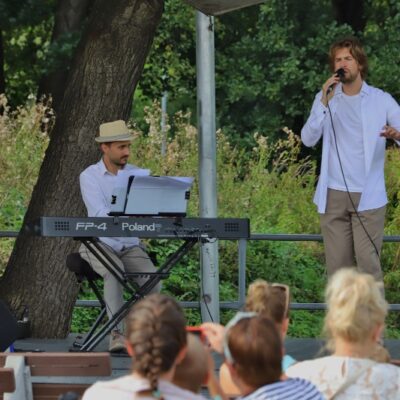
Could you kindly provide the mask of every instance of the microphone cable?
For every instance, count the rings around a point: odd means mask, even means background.
[[[333,119],[331,111],[329,104],[329,101],[327,101],[327,107],[329,112],[331,124],[333,132],[335,144],[336,151],[338,158],[339,163],[341,172],[344,182],[348,196],[354,211],[363,229],[369,240],[373,246],[379,260],[380,262],[380,255],[378,249],[366,228],[357,209],[351,196],[345,176],[343,167],[338,147],[337,138],[334,126]]]

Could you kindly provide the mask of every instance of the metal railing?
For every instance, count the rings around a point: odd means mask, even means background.
[[[316,234],[257,234],[251,234],[249,239],[242,239],[238,240],[238,300],[234,301],[224,301],[220,302],[221,309],[238,309],[242,307],[245,301],[246,289],[246,261],[247,245],[248,241],[257,241],[261,240],[268,241],[285,241],[296,242],[303,241],[322,242],[322,235]],[[326,310],[326,304],[324,303],[290,303],[290,310]],[[76,300],[75,307],[99,307],[100,303],[96,300]],[[200,308],[200,301],[184,301],[179,303],[185,308]],[[383,237],[383,242],[393,243],[400,242],[400,235],[389,235]],[[19,232],[13,231],[0,231],[0,238],[16,238]],[[389,311],[400,311],[400,304],[389,304]]]

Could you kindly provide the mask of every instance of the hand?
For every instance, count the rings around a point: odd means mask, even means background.
[[[215,323],[207,322],[209,323],[203,323],[201,326],[203,334],[206,336],[210,344],[212,349],[217,352],[222,353],[223,351],[223,343],[225,332],[225,327],[219,324]]]
[[[323,91],[321,102],[326,106],[334,94],[334,90],[330,91],[330,93],[327,93],[329,88],[331,85],[335,85],[340,82],[340,77],[335,73],[323,84],[322,89],[322,93]]]
[[[400,132],[398,131],[394,128],[390,126],[386,125],[383,128],[382,133],[381,131],[380,136],[390,139],[396,140],[400,140]]]

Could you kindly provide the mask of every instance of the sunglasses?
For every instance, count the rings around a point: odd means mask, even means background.
[[[290,289],[288,285],[277,283],[271,283],[270,286],[279,290],[283,291],[285,296],[285,316],[287,317],[289,313],[290,299]]]
[[[227,324],[225,329],[225,333],[223,343],[223,353],[225,358],[230,364],[234,364],[234,360],[230,351],[228,343],[229,330],[233,327],[240,321],[247,318],[252,318],[258,316],[258,314],[254,312],[243,312],[239,311]]]

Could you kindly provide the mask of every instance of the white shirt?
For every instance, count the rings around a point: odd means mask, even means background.
[[[108,217],[110,210],[112,193],[117,176],[108,171],[102,159],[96,164],[94,164],[85,169],[80,175],[80,187],[83,200],[87,209],[88,215],[90,217]],[[132,237],[99,237],[100,240],[111,247],[116,251],[119,252],[125,249],[134,247],[139,245],[140,242],[138,238]],[[130,164],[126,164],[124,168],[126,170],[132,170],[138,168]]]
[[[343,93],[343,96],[339,99],[337,111],[333,118],[333,122],[335,130],[332,134],[331,138],[332,146],[330,146],[329,156],[328,175],[329,179],[328,184],[329,188],[342,191],[346,191],[346,183],[349,192],[362,192],[366,179],[361,116],[361,95],[348,96]]]
[[[385,125],[389,125],[400,131],[400,107],[390,94],[369,85],[364,81],[360,92],[361,100],[361,118],[366,181],[361,194],[358,212],[383,207],[387,202],[387,198],[384,179],[384,168],[386,139],[379,135]],[[322,136],[323,140],[321,171],[314,199],[320,213],[325,213],[328,184],[329,154],[332,144],[332,130],[328,108],[321,103],[322,94],[321,90],[315,98],[310,115],[301,133],[303,143],[309,147],[314,146]],[[341,84],[336,86],[334,95],[329,104],[334,119],[339,102],[343,95]]]
[[[131,375],[127,375],[110,381],[99,381],[86,390],[83,396],[82,400],[108,400],[112,399],[119,400],[154,400],[154,397],[137,396],[138,392],[149,389],[149,385],[148,381],[142,378],[137,378]],[[165,380],[159,380],[158,388],[165,400],[207,400],[202,396],[181,388]]]
[[[290,367],[286,372],[287,376],[292,377],[299,377],[311,381],[321,392],[327,399],[344,400],[369,400],[373,399],[388,400],[400,400],[400,368],[394,365],[378,363],[368,359],[333,356],[328,356],[313,360],[309,360],[297,363]]]

